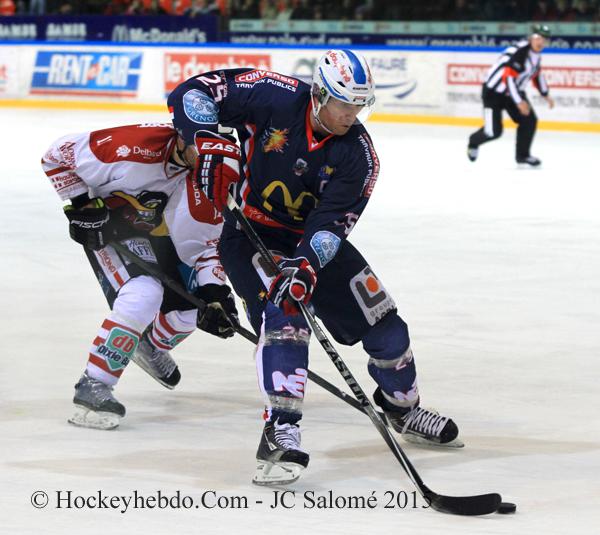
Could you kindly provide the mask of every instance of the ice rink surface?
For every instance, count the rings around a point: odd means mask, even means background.
[[[176,390],[168,392],[131,364],[115,391],[129,412],[118,430],[109,433],[68,426],[73,388],[85,365],[89,345],[108,309],[81,249],[69,239],[59,200],[39,166],[40,156],[54,139],[66,133],[169,118],[162,114],[0,109],[2,164],[0,295],[2,299],[0,398],[0,532],[10,534],[267,534],[271,533],[316,534],[600,534],[600,392],[600,148],[598,135],[539,131],[532,152],[543,160],[543,169],[518,170],[513,160],[514,130],[482,149],[479,161],[472,165],[465,157],[467,128],[382,124],[369,125],[383,168],[371,202],[351,237],[396,299],[401,316],[408,322],[417,363],[423,405],[435,407],[456,419],[467,447],[453,451],[422,449],[399,440],[426,483],[438,493],[464,495],[496,491],[519,506],[516,516],[455,517],[420,508],[384,509],[390,494],[415,490],[367,418],[316,386],[308,384],[302,442],[311,453],[311,464],[297,484],[294,509],[269,509],[273,492],[250,485],[261,427],[261,400],[256,383],[251,344],[240,338],[225,342],[198,332],[174,352],[184,378]],[[200,497],[208,490],[225,497],[247,497],[248,509],[127,509],[56,509],[57,491],[63,496],[129,496],[133,494]],[[373,510],[304,509],[303,491],[324,495],[330,490],[337,496],[375,496],[380,504]],[[337,347],[367,392],[374,390],[361,346]],[[310,368],[341,387],[344,383],[319,346],[313,342]],[[46,491],[51,503],[43,510],[29,504],[34,491]]]

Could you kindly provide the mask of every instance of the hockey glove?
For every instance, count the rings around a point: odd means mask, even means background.
[[[64,210],[65,214],[69,221],[69,230],[70,236],[73,240],[87,248],[93,250],[98,250],[104,248],[113,236],[110,220],[109,212],[104,202],[101,198],[93,198],[86,206],[77,208],[71,205],[64,206]]]
[[[222,135],[205,130],[196,131],[195,144],[199,155],[194,170],[194,176],[199,186],[213,203],[218,211],[222,212],[227,202],[229,187],[232,183],[237,183],[240,178],[239,163],[241,156],[241,152],[234,138],[229,135]]]
[[[305,257],[284,259],[278,263],[281,271],[275,278],[271,284],[268,294],[269,300],[282,309],[286,315],[294,315],[299,313],[297,303],[300,302],[307,305],[311,298],[317,281],[316,273]]]
[[[198,328],[221,338],[228,338],[234,335],[235,329],[239,324],[238,316],[233,295],[230,287],[226,285],[208,284],[199,287],[195,292],[195,295],[204,301],[206,305],[202,310],[198,309],[197,324]]]

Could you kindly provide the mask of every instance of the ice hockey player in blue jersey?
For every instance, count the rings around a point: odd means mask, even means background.
[[[374,102],[374,84],[366,59],[349,50],[330,50],[318,62],[311,85],[276,72],[248,69],[231,69],[201,74],[182,83],[169,96],[168,103],[175,127],[188,145],[195,146],[199,155],[196,167],[197,181],[224,212],[225,223],[219,246],[222,264],[236,292],[244,301],[251,324],[260,338],[256,353],[258,380],[266,402],[265,423],[257,454],[258,466],[253,481],[261,485],[288,483],[297,479],[309,461],[309,454],[301,448],[299,427],[307,378],[310,330],[295,303],[310,303],[332,336],[341,344],[352,345],[360,341],[368,356],[368,371],[378,385],[373,397],[393,427],[407,439],[434,445],[460,446],[457,427],[451,419],[420,407],[415,365],[406,323],[398,315],[394,301],[363,256],[346,240],[368,203],[379,172],[379,160],[370,137],[360,120],[368,114]],[[283,274],[275,276],[265,271],[258,254],[226,208],[227,190],[235,182],[235,197],[242,210],[279,261]],[[219,134],[219,125],[236,129],[242,147],[241,154],[232,137]]]

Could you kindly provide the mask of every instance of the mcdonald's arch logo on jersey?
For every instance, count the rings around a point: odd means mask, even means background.
[[[294,199],[287,186],[281,181],[277,180],[272,182],[262,191],[263,206],[267,211],[272,212],[273,210],[273,205],[268,200],[274,195],[276,191],[280,191],[283,198],[283,203],[289,214],[294,220],[303,221],[304,218],[300,216],[300,209],[307,198],[312,205],[311,208],[315,208],[318,204],[318,200],[312,193],[305,191],[302,192]]]

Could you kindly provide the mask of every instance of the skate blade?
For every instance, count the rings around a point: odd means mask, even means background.
[[[539,170],[543,167],[542,166],[541,164],[535,165],[533,165],[525,163],[516,163],[516,165],[517,169],[522,170],[528,169],[531,170]]]
[[[98,411],[97,412],[85,407],[76,405],[75,412],[67,421],[71,424],[80,427],[103,430],[111,430],[117,428],[120,422],[120,417],[113,413]]]
[[[446,443],[439,443],[434,441],[428,440],[422,437],[409,433],[405,433],[401,435],[404,440],[412,444],[423,446],[423,445],[433,447],[435,448],[452,449],[464,448],[464,443],[458,438]]]
[[[275,464],[270,462],[258,460],[257,468],[252,481],[255,485],[263,486],[289,484],[298,480],[304,467],[296,463],[284,462]]]
[[[153,374],[151,367],[150,369],[142,360],[139,360],[132,356],[131,361],[135,362],[138,367],[140,368],[156,381],[164,387],[170,390],[174,389],[176,385],[171,385],[165,382],[159,377]]]

